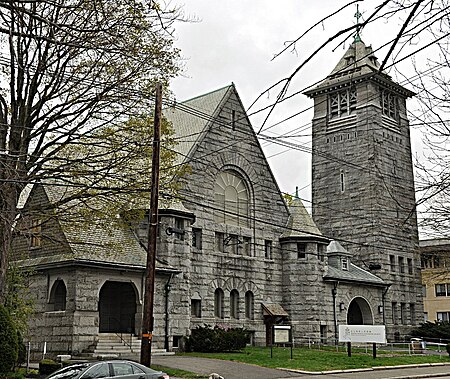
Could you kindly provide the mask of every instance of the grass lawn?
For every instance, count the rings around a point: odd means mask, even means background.
[[[306,348],[295,348],[293,351],[293,359],[290,359],[290,348],[273,347],[273,357],[271,358],[270,348],[262,347],[247,347],[242,352],[226,353],[183,353],[184,355],[237,361],[272,368],[289,368],[310,371],[322,371],[340,369],[367,368],[378,366],[388,366],[427,363],[450,362],[450,358],[446,355],[410,355],[403,353],[394,354],[390,352],[377,351],[377,358],[373,360],[371,350],[366,354],[355,349],[352,350],[352,357],[348,357],[346,351],[320,350],[314,350]]]

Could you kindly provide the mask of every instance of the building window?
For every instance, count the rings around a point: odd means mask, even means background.
[[[265,240],[265,258],[268,259],[272,259],[272,241],[270,240]]]
[[[428,320],[428,312],[424,312],[424,322],[427,322]]]
[[[323,245],[319,244],[318,243],[317,248],[318,256],[321,262],[323,262],[325,257],[324,253],[324,249],[325,250]]]
[[[345,191],[345,175],[343,171],[341,171],[340,174],[340,191],[343,192]]]
[[[219,232],[215,232],[215,251],[222,252],[224,252],[224,233]]]
[[[450,312],[437,312],[437,321],[450,321]]]
[[[239,294],[237,290],[235,289],[233,289],[230,293],[230,314],[231,318],[239,319]]]
[[[196,228],[192,228],[192,247],[193,247],[199,250],[202,248],[202,229]]]
[[[176,239],[180,240],[184,240],[184,236],[185,232],[184,227],[184,220],[181,218],[175,218],[175,229],[173,232],[174,235]]]
[[[49,302],[51,312],[52,311],[64,311],[66,308],[66,296],[67,292],[66,287],[63,280],[59,279],[55,281],[55,282],[50,293],[50,297]]]
[[[251,291],[247,291],[245,295],[245,317],[248,319],[254,319],[254,296],[252,292]]]
[[[450,284],[436,284],[435,287],[435,293],[437,297],[444,296],[450,296]]]
[[[413,260],[410,258],[407,259],[408,270],[408,274],[413,274]]]
[[[341,261],[341,264],[342,270],[348,271],[348,258],[344,257],[343,257]]]
[[[392,302],[392,320],[393,324],[398,324],[397,306],[397,302]]]
[[[252,255],[251,246],[251,238],[249,237],[243,237],[242,247],[243,249],[243,255],[247,256],[251,256]]]
[[[410,303],[409,305],[410,311],[410,316],[411,324],[414,325],[416,324],[415,306],[415,304],[414,303]]]
[[[356,109],[357,96],[355,87],[353,87],[337,92],[331,93],[329,96],[329,114],[331,119],[349,115],[353,113]]]
[[[382,114],[392,119],[397,120],[398,118],[398,97],[393,94],[390,91],[382,89],[380,91],[380,104],[382,108]]]
[[[236,112],[237,111],[233,110],[231,112],[231,118],[232,130],[235,130],[236,118]]]
[[[42,233],[41,226],[41,219],[31,220],[31,237],[30,246],[33,247],[40,247],[41,245],[41,231]]]
[[[298,259],[305,259],[306,257],[306,243],[297,243],[297,255]]]
[[[191,299],[191,316],[194,317],[200,318],[201,316],[201,300],[199,299]]]
[[[225,239],[224,243],[226,247],[227,245],[228,247],[228,251],[232,254],[233,254],[237,255],[239,252],[239,246],[240,242],[237,235],[231,234]]]
[[[405,269],[404,271],[404,258],[402,257],[398,257],[399,272],[402,273],[404,273]]]
[[[220,318],[224,318],[224,293],[222,289],[218,288],[215,290],[214,299],[214,313],[215,317]]]
[[[400,306],[400,319],[402,325],[406,324],[406,305],[405,303],[401,303]]]
[[[244,180],[234,172],[230,171],[224,171],[219,174],[216,180],[215,187],[215,221],[219,223],[223,223],[232,225],[248,227],[250,225],[249,220],[249,192],[246,184]]]
[[[422,285],[422,296],[425,297],[427,296],[427,287],[426,285]]]
[[[391,255],[389,256],[390,260],[390,270],[391,272],[395,272],[396,271],[395,264],[395,256],[393,255]]]

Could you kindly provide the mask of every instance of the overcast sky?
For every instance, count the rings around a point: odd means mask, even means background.
[[[278,1],[268,0],[251,1],[247,0],[189,0],[184,3],[185,15],[199,21],[191,23],[181,23],[176,26],[177,46],[181,49],[185,67],[184,75],[172,81],[172,90],[179,102],[234,83],[246,110],[260,94],[273,84],[291,74],[300,63],[319,46],[339,30],[356,23],[356,4],[351,5],[335,16],[316,27],[292,48],[273,60],[274,55],[280,52],[288,41],[294,40],[318,21],[352,1],[348,0],[282,0]],[[289,133],[298,136],[286,139],[295,146],[288,148],[260,140],[269,163],[282,191],[293,194],[297,185],[300,190],[300,197],[309,200],[311,188],[311,156],[309,151],[312,113],[308,108],[312,106],[312,100],[299,93],[276,108],[263,129],[262,134],[273,136]],[[289,89],[290,94],[303,90],[324,78],[331,72],[354,38],[349,34],[332,43],[299,72]],[[398,21],[392,19],[388,22],[382,21],[362,32],[362,41],[376,49],[380,48],[386,41],[392,39]],[[277,91],[273,90],[247,112],[251,114],[275,99]],[[360,10],[364,17],[370,14],[380,0],[365,0],[360,3]],[[256,132],[261,128],[265,114],[258,113],[250,118]],[[381,61],[386,50],[381,50],[375,54]],[[301,111],[305,111],[287,121],[277,123]],[[420,138],[416,137],[413,148],[419,148]]]

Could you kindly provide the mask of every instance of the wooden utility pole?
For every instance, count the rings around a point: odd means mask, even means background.
[[[158,206],[159,184],[160,148],[160,134],[162,106],[162,85],[158,83],[156,86],[156,98],[154,118],[153,148],[152,157],[151,197],[150,201],[149,220],[149,229],[147,253],[147,261],[145,285],[144,306],[143,312],[141,344],[141,355],[140,360],[143,365],[149,367],[151,363],[151,351],[154,323],[153,309],[154,305],[155,273],[156,251],[156,246],[158,222]]]

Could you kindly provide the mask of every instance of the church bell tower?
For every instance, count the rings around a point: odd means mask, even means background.
[[[386,73],[380,71],[380,66],[370,46],[366,46],[357,35],[354,41],[331,73],[320,84],[304,93],[314,99],[314,116],[312,124],[312,185],[313,219],[324,235],[338,241],[353,255],[351,260],[391,284],[384,295],[382,304],[371,312],[382,312],[388,336],[392,340],[407,334],[412,326],[416,326],[422,321],[423,313],[420,279],[420,261],[418,249],[418,234],[409,123],[407,117],[406,100],[415,93],[394,82]]]

